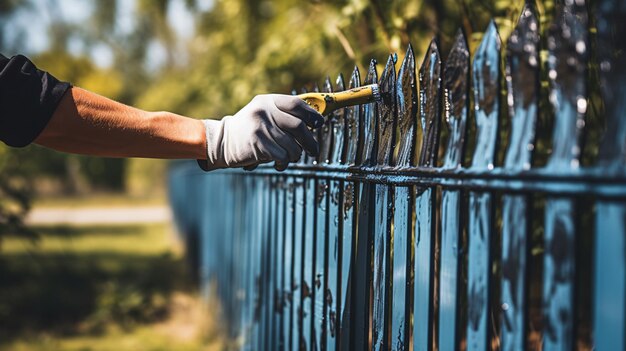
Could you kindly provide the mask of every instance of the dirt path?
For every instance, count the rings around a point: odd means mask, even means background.
[[[26,224],[37,225],[69,224],[73,225],[114,224],[151,223],[159,223],[170,222],[172,219],[171,209],[167,206],[146,206],[138,207],[104,207],[72,208],[68,207],[42,208],[34,208],[29,214],[26,219]]]

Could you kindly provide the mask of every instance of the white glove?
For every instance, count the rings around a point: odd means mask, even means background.
[[[275,161],[274,167],[280,171],[285,170],[290,162],[295,162],[299,160],[303,149],[312,156],[317,156],[319,152],[319,146],[312,133],[307,127],[316,128],[322,126],[324,122],[323,117],[301,99],[295,96],[273,94],[256,96],[252,101],[233,116],[227,116],[220,120],[203,120],[205,126],[207,143],[207,160],[197,160],[200,167],[206,171],[222,168],[243,167],[247,170],[251,170],[260,164]]]

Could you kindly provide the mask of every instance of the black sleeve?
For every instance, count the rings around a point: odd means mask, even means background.
[[[50,119],[62,97],[71,85],[65,82],[61,82],[48,73],[37,69],[33,63],[24,56],[18,55],[8,59],[0,53],[0,139],[7,145],[15,147],[23,147],[33,142],[45,127]]]

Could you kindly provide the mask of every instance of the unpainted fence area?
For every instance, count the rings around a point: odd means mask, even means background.
[[[383,103],[347,108],[333,114],[318,135],[322,153],[318,159],[306,157],[280,174],[268,166],[249,172],[230,170],[203,173],[190,163],[172,168],[170,182],[172,203],[180,229],[199,242],[201,278],[223,303],[224,323],[239,348],[249,350],[403,350],[570,349],[622,350],[626,349],[626,61],[626,4],[618,0],[597,0],[596,32],[590,40],[585,4],[568,0],[560,9],[547,39],[547,72],[541,73],[540,38],[536,10],[528,3],[503,52],[495,23],[489,24],[471,62],[466,40],[460,31],[445,63],[433,40],[416,74],[416,61],[410,46],[396,73],[396,57],[391,55],[379,77],[373,60],[363,82],[356,67],[347,85],[341,75],[334,85],[327,79],[321,90],[329,91],[378,82],[383,90],[392,92]],[[594,165],[581,166],[581,141],[587,132],[588,84],[600,84],[607,127]],[[533,168],[535,141],[537,119],[541,98],[540,74],[549,75],[549,99],[554,118],[549,158],[544,166]],[[591,57],[599,64],[600,83],[588,81],[587,68]],[[469,139],[473,140],[471,164],[464,165],[464,149]],[[507,90],[506,101],[499,101],[501,88]],[[502,165],[495,157],[505,147]],[[508,106],[509,114],[500,114],[502,103]],[[507,133],[500,132],[506,117]]]

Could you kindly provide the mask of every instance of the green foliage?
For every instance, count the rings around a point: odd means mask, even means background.
[[[26,241],[22,238],[10,238],[6,240],[0,256],[0,340],[7,341],[24,333],[44,330],[51,333],[71,334],[78,333],[98,333],[111,324],[127,329],[139,324],[161,320],[167,315],[171,294],[176,291],[189,291],[191,286],[182,257],[173,252],[168,238],[166,225],[129,225],[125,226],[49,226],[36,228],[42,237],[35,243]]]
[[[462,28],[470,40],[471,50],[475,49],[488,22],[494,17],[504,38],[512,31],[524,1],[479,0],[463,1],[456,0],[420,1],[397,0],[392,2],[376,0],[319,1],[305,2],[292,0],[270,1],[223,0],[216,2],[211,10],[198,16],[197,35],[188,45],[189,63],[184,67],[169,67],[137,100],[138,105],[148,109],[161,110],[166,109],[193,116],[218,118],[235,112],[257,94],[269,92],[287,93],[294,87],[309,86],[329,75],[333,78],[340,73],[348,74],[355,64],[364,69],[372,58],[384,63],[389,52],[397,52],[401,58],[410,42],[420,59],[432,37],[438,37],[444,57],[458,28]],[[542,3],[542,8],[552,8],[551,1]]]

